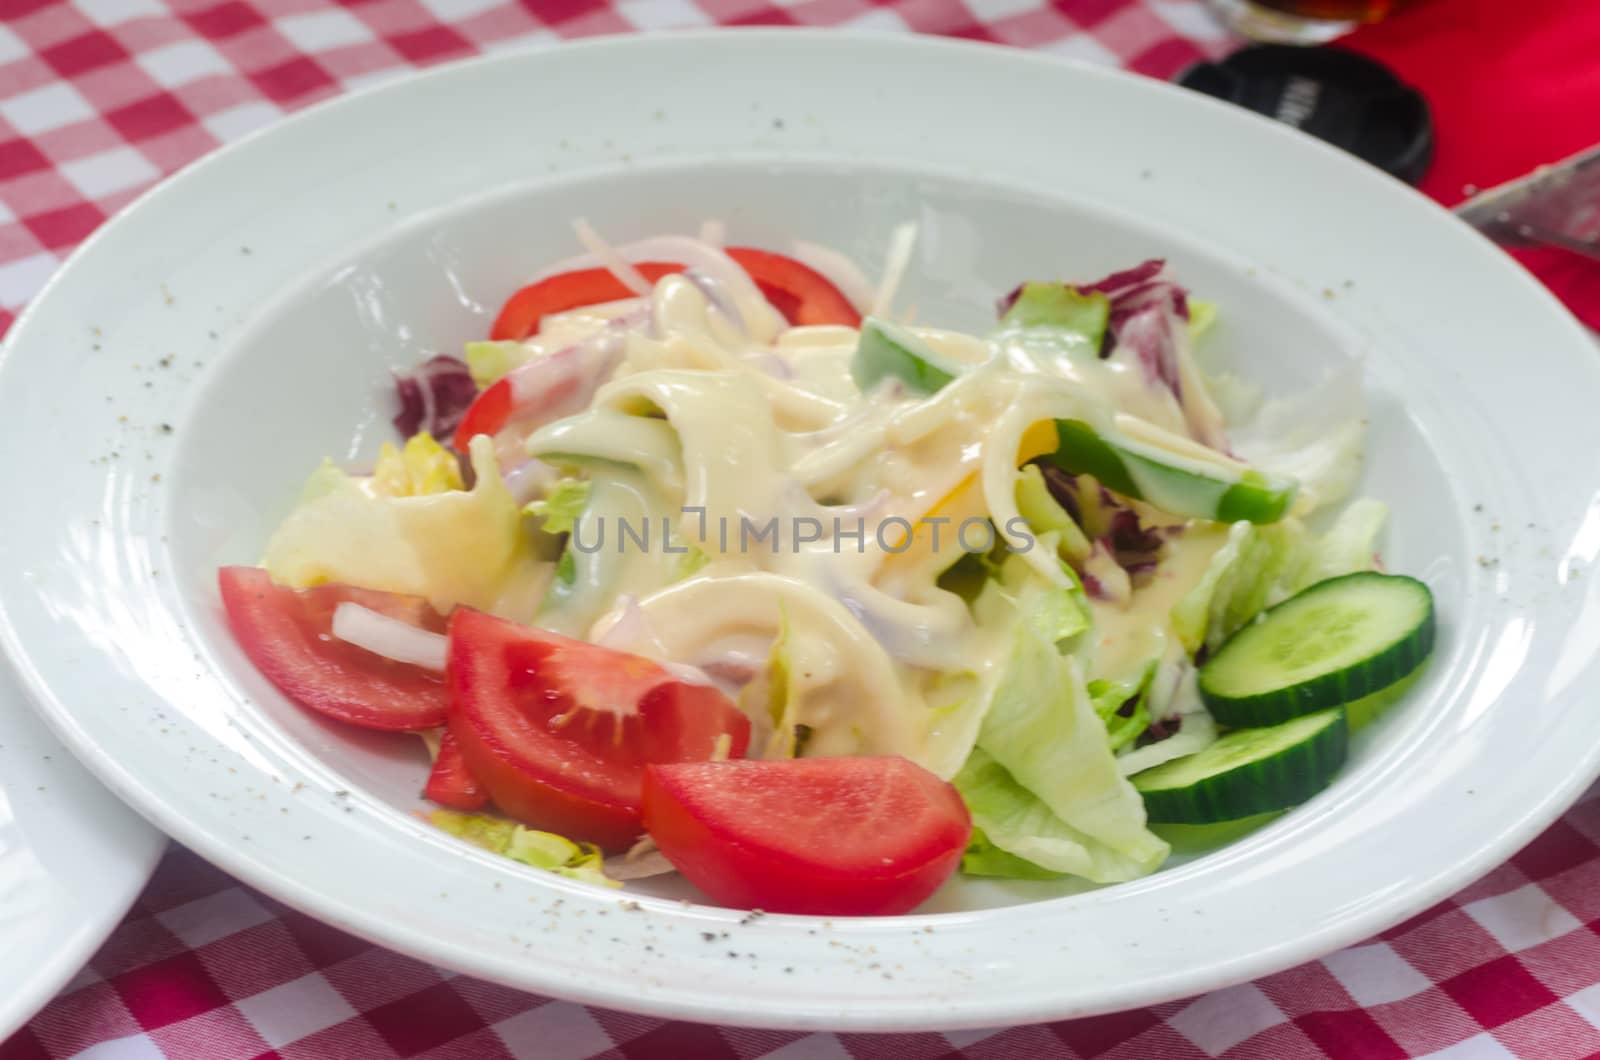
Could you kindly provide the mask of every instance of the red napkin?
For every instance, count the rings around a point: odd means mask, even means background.
[[[1425,95],[1433,114],[1436,140],[1435,158],[1420,190],[1450,207],[1475,193],[1600,143],[1600,3],[1595,0],[1414,0],[1415,7],[1400,0],[1400,10],[1385,22],[1363,28],[1342,39],[1340,44],[1379,60]],[[1511,252],[1591,327],[1600,329],[1600,263],[1565,251],[1541,248]]]

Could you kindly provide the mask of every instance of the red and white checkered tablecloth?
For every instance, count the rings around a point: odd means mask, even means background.
[[[1600,1056],[1600,796],[1597,791],[1506,865],[1441,905],[1365,943],[1257,982],[1146,1010],[1041,1026],[938,1034],[800,1034],[679,1024],[554,1001],[444,972],[355,939],[281,906],[175,847],[125,922],[63,994],[0,1048],[0,1059],[194,1057],[536,1057],[545,1060],[789,1060],[959,1058],[1246,1058],[1531,1057],[1540,1060]],[[901,30],[977,38],[1108,63],[1162,77],[1232,46],[1195,0],[370,0],[0,0],[0,334],[76,243],[155,180],[219,145],[313,101],[439,61],[530,42],[613,32],[725,24],[803,24]]]

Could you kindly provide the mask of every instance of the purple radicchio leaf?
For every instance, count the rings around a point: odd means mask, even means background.
[[[1010,291],[996,300],[996,318],[1002,318],[1010,311],[1020,296],[1024,285],[1020,283]]]
[[[1142,747],[1165,740],[1177,734],[1182,726],[1182,715],[1164,720],[1158,719],[1153,721],[1138,738],[1135,743],[1135,747]]]
[[[1083,525],[1083,513],[1079,498],[1078,477],[1067,472],[1047,461],[1041,460],[1036,462],[1040,468],[1045,485],[1050,495],[1077,524]]]
[[[1181,402],[1182,394],[1175,329],[1181,326],[1163,305],[1158,304],[1139,311],[1123,319],[1120,326],[1114,324],[1107,332],[1115,335],[1115,348],[1119,346],[1128,350],[1136,357],[1147,385],[1162,384]]]
[[[447,444],[478,392],[465,363],[457,358],[442,354],[435,356],[409,372],[395,375],[399,409],[392,422],[402,437],[408,438],[423,430]]]

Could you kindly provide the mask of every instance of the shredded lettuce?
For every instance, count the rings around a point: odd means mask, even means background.
[[[1110,300],[1106,294],[1097,292],[1085,293],[1070,285],[1060,283],[1030,282],[1022,285],[1000,319],[999,338],[1014,337],[1032,346],[1071,356],[1098,357],[1109,321]]]
[[[674,581],[686,579],[696,573],[710,562],[710,556],[705,552],[696,546],[678,541],[674,533],[673,537],[674,547],[684,547],[686,551],[681,553],[673,574]]]
[[[1175,604],[1170,614],[1170,624],[1188,654],[1192,657],[1207,642],[1212,623],[1212,601],[1232,576],[1249,549],[1256,533],[1254,524],[1241,521],[1231,525],[1226,542],[1212,557],[1204,573],[1191,590]]]
[[[1218,314],[1218,307],[1213,303],[1190,297],[1187,301],[1189,316],[1187,327],[1190,342],[1194,343],[1213,326]]]
[[[473,381],[480,389],[488,387],[531,358],[531,352],[520,342],[507,340],[467,342],[464,349],[464,359]]]
[[[764,680],[746,686],[745,692],[756,695],[764,693],[766,714],[773,729],[762,757],[768,759],[798,758],[802,750],[801,729],[796,717],[800,702],[790,658],[792,630],[786,613],[780,604],[779,632],[770,649]]]
[[[1016,486],[1016,500],[1018,512],[1037,537],[1053,532],[1057,534],[1055,541],[1058,553],[1069,562],[1080,563],[1087,559],[1092,550],[1092,544],[1080,526],[1051,494],[1040,467],[1031,463],[1020,469]]]
[[[1349,504],[1325,533],[1306,542],[1290,573],[1286,591],[1291,594],[1328,578],[1375,568],[1376,541],[1386,521],[1388,510],[1386,505],[1374,499],[1362,498]]]
[[[592,488],[589,481],[570,477],[563,477],[555,483],[545,497],[529,503],[524,510],[527,514],[543,519],[543,531],[552,534],[571,533],[576,521],[587,506]]]
[[[992,843],[980,828],[975,827],[960,863],[961,871],[968,875],[1033,880],[1053,880],[1061,878],[1066,874],[1049,870],[999,848]]]
[[[1131,879],[1151,872],[1167,857],[1167,845],[1148,831],[1142,799],[1119,773],[1104,724],[1091,701],[1077,663],[1057,650],[1062,629],[1078,629],[1076,611],[1051,606],[1051,595],[1072,599],[1028,569],[1006,581],[1004,567],[1001,578],[990,586],[973,606],[980,624],[993,629],[1008,609],[1013,645],[979,727],[977,745],[955,780],[978,826],[993,845],[1049,871],[1069,873],[1102,883]]]
[[[1214,742],[1218,736],[1217,726],[1198,694],[1196,670],[1181,659],[1175,662],[1182,670],[1168,705],[1152,703],[1152,713],[1161,715],[1165,727],[1177,726],[1177,731],[1160,740],[1126,750],[1118,758],[1118,770],[1127,777],[1161,764],[1199,752]],[[1167,674],[1160,674],[1154,679],[1159,684]]]
[[[1355,486],[1361,471],[1366,419],[1365,399],[1359,362],[1351,361],[1316,385],[1289,397],[1265,400],[1237,380],[1215,381],[1225,409],[1230,443],[1234,454],[1261,470],[1289,476],[1301,483],[1292,513],[1301,516],[1344,500]]]
[[[1109,746],[1115,754],[1134,742],[1150,726],[1151,716],[1148,703],[1150,687],[1158,667],[1159,660],[1152,660],[1135,680],[1091,680],[1086,686],[1094,711],[1106,725]],[[1134,703],[1133,709],[1125,716],[1119,712],[1130,701]]]
[[[401,450],[388,442],[383,443],[371,480],[372,487],[380,496],[393,497],[425,496],[464,488],[459,463],[454,454],[444,448],[428,432],[419,432],[406,441]],[[331,477],[327,484],[333,485]]]
[[[1376,500],[1362,499],[1351,503],[1323,536],[1309,538],[1301,521],[1291,517],[1271,525],[1233,524],[1223,547],[1216,553],[1199,581],[1172,609],[1170,623],[1191,656],[1204,646],[1214,651],[1232,633],[1255,618],[1264,609],[1321,580],[1375,567],[1375,541],[1387,516],[1387,507]]]
[[[443,831],[492,852],[533,867],[576,880],[607,887],[620,888],[622,884],[605,876],[601,851],[592,844],[576,843],[557,834],[525,828],[515,822],[485,815],[470,815],[447,810],[439,810],[429,814],[429,821]]]
[[[460,604],[525,620],[531,613],[532,589],[543,575],[529,536],[523,531],[521,511],[499,473],[492,441],[483,436],[472,441],[471,460],[477,477],[473,489],[404,496],[385,496],[371,480],[354,478],[326,464],[313,473],[300,505],[283,521],[266,546],[264,565],[277,582],[299,588],[329,582],[424,596],[441,614]]]
[[[1021,616],[1039,636],[1056,648],[1090,628],[1092,619],[1086,595],[1075,573],[1065,564],[1060,565],[1067,586],[1052,585],[1027,562],[1020,553],[1008,553],[986,584],[973,605],[973,613],[979,625],[1002,629]],[[1035,546],[1050,547],[1049,535],[1043,535]]]
[[[989,846],[1022,861],[1022,871],[1014,864],[991,857],[979,860],[987,875],[1005,875],[1020,878],[1048,878],[1073,874],[1098,883],[1122,882],[1152,873],[1166,858],[1168,846],[1145,827],[1143,802],[1136,792],[1126,799],[1119,794],[1111,801],[1137,823],[1129,825],[1127,839],[1114,846],[1066,822],[982,748],[976,748],[954,781],[969,809],[976,830],[981,832]],[[1134,789],[1118,774],[1112,788]]]

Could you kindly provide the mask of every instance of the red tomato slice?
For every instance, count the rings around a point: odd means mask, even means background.
[[[795,326],[835,324],[858,327],[862,321],[859,313],[844,294],[825,276],[798,261],[783,255],[748,247],[728,247],[725,252],[748,273],[766,297]]]
[[[764,761],[756,760],[649,766],[645,775],[643,817],[649,835],[672,864],[713,900],[732,907],[814,915],[889,915],[907,912],[925,900],[954,872],[971,835],[971,818],[955,787],[902,757],[854,757]]]
[[[635,294],[605,268],[588,268],[557,274],[521,288],[508,299],[496,319],[490,333],[490,339],[522,341],[536,333],[543,317],[547,315],[631,297]],[[643,262],[634,266],[652,285],[664,275],[684,271],[682,264]]]
[[[743,756],[749,740],[749,722],[727,697],[714,688],[680,682],[656,662],[458,607],[450,622],[449,680],[453,696],[449,725],[468,767],[500,809],[524,824],[615,849],[625,849],[643,833],[640,815],[644,767],[649,763],[698,761],[712,757],[723,734],[731,738],[730,755]]]
[[[447,728],[442,735],[438,756],[434,762],[424,789],[425,797],[448,808],[468,812],[478,811],[489,803],[489,796],[471,775],[452,733]]]
[[[265,569],[247,567],[221,567],[219,585],[228,620],[238,642],[259,671],[285,693],[308,708],[349,723],[380,730],[418,730],[444,724],[449,700],[443,675],[412,664],[390,660],[332,636],[332,617],[339,603],[348,601],[433,632],[444,633],[447,622],[423,598],[334,584],[299,590],[274,585]]]
[[[849,301],[826,277],[792,258],[754,248],[728,247],[725,252],[747,272],[765,296],[793,325],[839,324],[859,327],[861,317]],[[560,273],[519,289],[503,306],[491,330],[492,339],[521,341],[536,333],[544,315],[627,298],[633,293],[603,267]],[[472,437],[478,434],[496,435],[516,416],[528,410],[520,409],[510,380],[503,378],[484,390],[469,407],[455,433],[452,445],[464,453]],[[666,275],[683,271],[682,264],[646,262],[635,266],[651,284]],[[552,395],[541,395],[540,401],[553,401]]]
[[[468,451],[471,438],[478,434],[495,435],[502,429],[511,417],[514,405],[511,381],[507,377],[503,377],[478,394],[465,412],[452,439],[453,447],[464,453]]]

